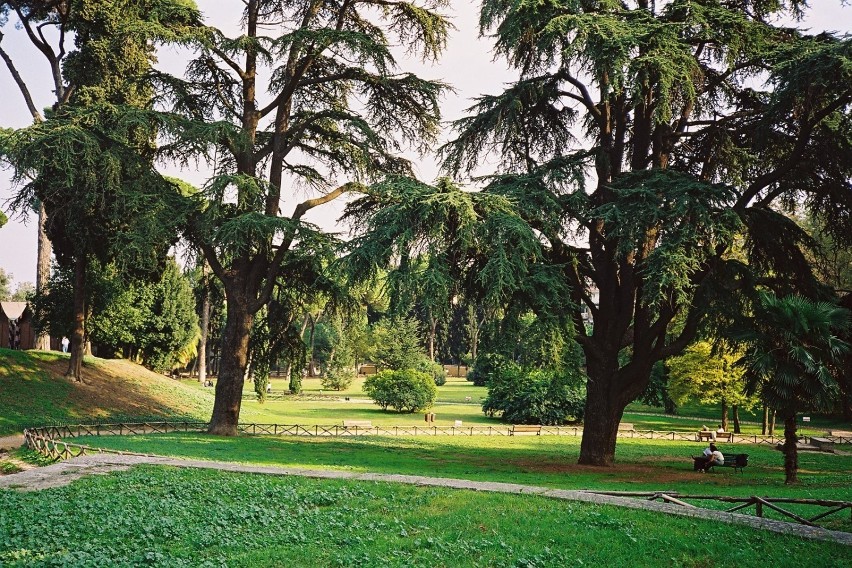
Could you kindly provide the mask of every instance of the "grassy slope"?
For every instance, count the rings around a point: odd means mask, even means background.
[[[136,417],[173,416],[189,416],[206,420],[212,407],[213,392],[194,389],[125,360],[106,360],[86,357],[83,371],[84,383],[69,381],[62,376],[67,366],[67,355],[55,352],[29,351],[25,352],[0,349],[0,435],[16,432],[29,425],[43,425],[58,422],[75,422]]]

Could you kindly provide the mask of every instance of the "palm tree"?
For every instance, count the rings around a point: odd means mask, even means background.
[[[835,377],[841,355],[849,350],[849,345],[839,338],[840,333],[850,325],[849,311],[827,302],[817,302],[798,296],[777,297],[773,294],[762,294],[754,315],[747,328],[736,334],[736,339],[747,348],[739,363],[746,368],[746,389],[749,394],[759,393],[765,404],[778,410],[784,421],[785,484],[796,483],[798,466],[796,428],[796,412],[829,409],[839,394],[838,382]]]

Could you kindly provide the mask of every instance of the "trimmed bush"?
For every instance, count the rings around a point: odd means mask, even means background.
[[[354,370],[350,368],[334,368],[328,370],[321,379],[321,384],[324,389],[339,391],[344,390],[350,386],[354,380],[356,375]]]
[[[443,366],[440,363],[434,362],[427,358],[423,358],[417,363],[415,370],[428,374],[433,378],[436,386],[441,386],[445,384],[447,379],[447,373]]]
[[[367,395],[385,411],[389,407],[401,412],[413,413],[431,407],[435,400],[437,391],[434,381],[430,375],[411,369],[395,371],[383,371],[366,379],[363,388]]]
[[[506,422],[517,424],[532,424],[555,425],[582,421],[586,395],[586,389],[582,379],[567,371],[541,370],[524,371],[511,363],[492,375],[488,385],[488,394],[483,404],[483,411],[490,416],[499,416]]]

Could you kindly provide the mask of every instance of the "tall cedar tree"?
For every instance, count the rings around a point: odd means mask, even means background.
[[[333,243],[335,237],[302,220],[308,211],[355,190],[385,172],[410,173],[410,164],[395,155],[409,143],[423,151],[436,136],[439,122],[438,100],[445,86],[399,70],[390,46],[395,43],[424,58],[436,58],[445,45],[450,24],[437,11],[446,0],[403,1],[387,0],[246,0],[241,18],[242,34],[233,38],[211,28],[198,58],[190,64],[186,82],[163,77],[163,91],[172,94],[176,109],[187,122],[171,149],[181,156],[205,154],[215,162],[215,175],[207,184],[186,237],[202,252],[214,275],[223,283],[228,306],[210,433],[236,435],[244,379],[250,352],[250,337],[255,315],[275,297],[275,286],[288,287],[285,266]],[[305,191],[316,196],[303,200]]]
[[[768,22],[801,16],[805,1],[720,2],[716,0],[677,0],[665,3],[600,0],[525,2],[484,0],[481,15],[482,32],[495,31],[496,50],[520,72],[520,79],[501,95],[482,97],[473,108],[475,115],[457,122],[459,137],[446,147],[447,166],[453,172],[469,172],[494,143],[502,152],[507,175],[492,182],[487,190],[513,196],[526,217],[545,239],[549,262],[560,266],[572,292],[577,338],[585,353],[589,382],[580,464],[609,465],[613,463],[618,425],[625,407],[646,388],[654,363],[682,351],[695,337],[717,299],[724,302],[734,290],[753,286],[742,263],[727,256],[737,231],[746,234],[751,273],[772,288],[820,294],[802,248],[810,242],[805,232],[779,211],[780,206],[800,202],[845,242],[852,240],[852,39],[824,33],[815,35]],[[593,325],[582,326],[581,307],[589,309]],[[599,290],[599,301],[592,301],[591,287]],[[576,181],[593,180],[589,188]]]
[[[483,194],[508,198],[541,242],[541,251],[520,256],[515,245],[497,234],[466,250],[480,256],[494,251],[504,298],[524,300],[530,292],[541,297],[552,277],[524,290],[516,280],[531,274],[560,274],[549,303],[537,302],[554,313],[566,309],[584,353],[589,381],[580,464],[612,465],[618,428],[625,407],[645,390],[655,363],[680,352],[695,338],[703,323],[725,324],[738,294],[761,285],[816,297],[826,292],[817,284],[802,248],[813,243],[802,229],[782,213],[781,207],[801,203],[844,243],[852,242],[852,39],[825,33],[815,35],[769,23],[800,16],[807,5],[800,1],[720,2],[716,0],[674,0],[666,3],[578,0],[531,2],[484,0],[481,13],[481,33],[494,36],[496,52],[518,70],[519,79],[499,95],[479,97],[468,116],[456,122],[458,136],[442,149],[447,171],[454,175],[476,173],[486,157],[501,160],[502,174],[488,178]],[[378,192],[356,212],[364,226],[395,226],[387,212],[396,210],[409,183],[397,183],[394,191]],[[360,248],[385,253],[400,245],[416,252],[432,229],[396,219],[398,238],[366,239]],[[746,235],[747,264],[728,252],[739,235]],[[474,261],[453,259],[449,271]],[[482,274],[471,283],[478,287],[487,280]],[[442,222],[455,223],[456,210]],[[584,309],[590,314],[590,326],[583,321]],[[559,298],[569,288],[569,301]]]
[[[63,93],[67,93],[67,101],[50,112],[44,121],[1,138],[0,150],[15,169],[14,178],[21,186],[14,203],[19,207],[36,199],[43,203],[47,216],[45,226],[60,265],[74,267],[74,319],[68,375],[80,380],[85,341],[85,268],[92,257],[105,263],[111,259],[132,269],[149,271],[163,264],[171,235],[176,235],[178,190],[153,171],[155,124],[142,112],[151,104],[153,89],[143,76],[151,70],[155,41],[175,41],[199,18],[194,6],[184,1],[150,0],[145,2],[76,0],[67,3],[63,30],[74,33],[75,49],[65,57]]]

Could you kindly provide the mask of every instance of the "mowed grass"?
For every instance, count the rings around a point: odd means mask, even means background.
[[[203,434],[171,434],[139,436],[79,438],[79,442],[105,448],[197,459],[290,467],[429,476],[505,482],[565,489],[588,489],[622,491],[663,491],[694,495],[787,497],[852,501],[852,454],[800,453],[800,484],[793,486],[784,485],[783,454],[767,446],[739,444],[719,444],[724,453],[748,453],[750,465],[741,474],[729,469],[719,469],[708,474],[694,473],[690,456],[700,454],[702,446],[696,443],[620,439],[617,448],[617,465],[611,469],[577,465],[580,439],[572,437],[426,436],[405,438],[368,436],[344,438],[305,438],[268,436],[216,437]],[[852,531],[848,512],[828,519],[829,527]]]
[[[237,566],[248,568],[269,566],[452,567],[680,566],[697,567],[720,566],[850,566],[850,549],[837,544],[805,540],[737,526],[639,511],[553,500],[536,496],[518,496],[368,482],[320,480],[140,466],[129,471],[85,478],[65,487],[27,493],[0,489],[0,566]],[[724,558],[707,554],[724,546]]]

